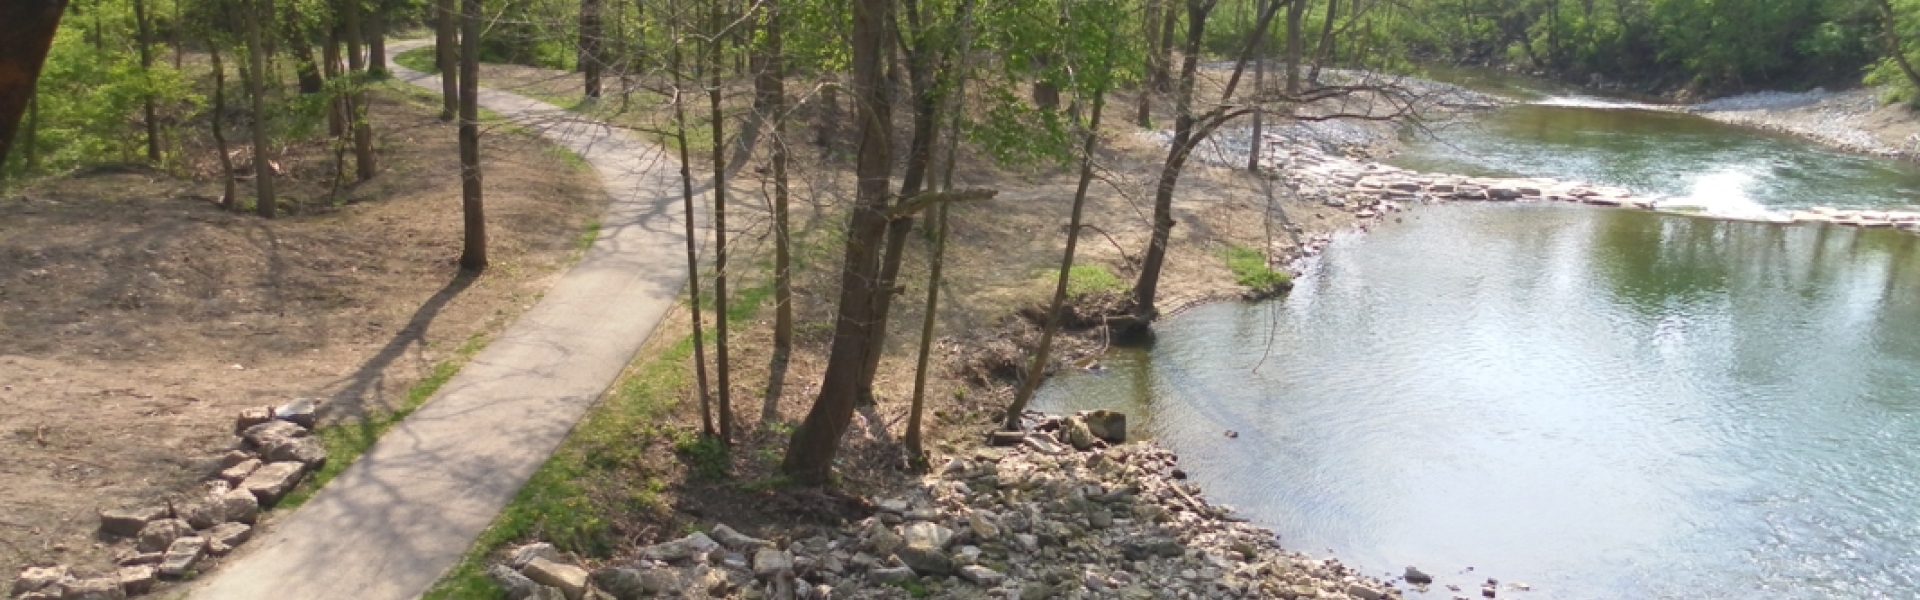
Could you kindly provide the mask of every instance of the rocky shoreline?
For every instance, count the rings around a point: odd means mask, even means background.
[[[650,598],[657,597],[769,599],[1016,598],[1023,599],[1280,598],[1388,599],[1403,597],[1394,582],[1366,576],[1336,561],[1282,550],[1273,532],[1244,522],[1228,507],[1209,504],[1177,465],[1177,456],[1150,442],[1125,442],[1125,415],[1104,410],[1067,417],[1030,414],[1036,425],[1029,433],[1007,437],[1005,446],[982,446],[961,452],[896,496],[873,501],[870,516],[797,539],[760,539],[722,524],[612,560],[589,561],[563,556],[547,543],[534,543],[505,552],[488,573],[514,599]],[[1399,583],[1425,586],[1433,579],[1411,567]]]
[[[1762,92],[1722,98],[1680,108],[1684,111],[1717,121],[1791,135],[1843,151],[1911,161],[1920,159],[1920,149],[1911,133],[1904,130],[1915,128],[1914,118],[1899,107],[1883,106],[1878,91],[1869,87],[1839,92],[1816,89],[1805,92]]]

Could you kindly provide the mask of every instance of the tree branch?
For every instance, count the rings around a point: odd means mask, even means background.
[[[931,192],[922,192],[906,198],[889,209],[885,215],[888,220],[903,219],[944,202],[954,202],[984,200],[993,198],[998,194],[998,190],[977,188]]]

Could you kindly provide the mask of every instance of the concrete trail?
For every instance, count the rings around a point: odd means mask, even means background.
[[[545,137],[578,153],[597,171],[611,200],[597,241],[539,302],[476,356],[426,404],[388,432],[368,452],[291,515],[276,519],[243,557],[219,571],[190,596],[203,600],[405,600],[418,597],[457,561],[627,365],[682,291],[686,277],[677,163],[660,148],[618,130],[577,118],[556,107],[509,93],[482,89],[479,104],[512,120],[535,126]],[[396,78],[438,91],[438,77],[393,66]],[[418,40],[390,43],[394,55],[431,42]]]

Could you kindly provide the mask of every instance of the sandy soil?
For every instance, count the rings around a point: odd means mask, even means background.
[[[295,145],[284,158],[283,191],[304,213],[271,221],[218,210],[219,185],[205,178],[184,179],[140,168],[97,171],[35,182],[0,199],[0,479],[0,573],[13,574],[27,563],[62,562],[84,572],[101,571],[126,543],[97,537],[96,509],[154,504],[195,487],[233,443],[232,416],[240,409],[304,396],[325,399],[331,420],[386,406],[462,343],[497,330],[533,302],[575,251],[575,240],[604,203],[595,177],[530,135],[494,128],[483,139],[494,268],[476,280],[455,277],[460,227],[458,166],[454,129],[435,120],[437,109],[413,97],[382,93],[372,105],[385,172],[374,181],[348,188],[338,209],[326,204],[331,178],[325,144]],[[202,155],[193,161],[203,173],[212,160]]]

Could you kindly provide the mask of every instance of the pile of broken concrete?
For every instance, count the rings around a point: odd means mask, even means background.
[[[240,446],[221,458],[220,471],[209,478],[194,495],[165,505],[105,510],[99,514],[102,535],[128,545],[111,573],[86,574],[66,565],[30,567],[16,577],[10,595],[23,599],[116,599],[151,592],[157,579],[191,578],[207,557],[223,556],[250,539],[263,507],[270,507],[293,489],[305,476],[325,463],[328,454],[318,438],[311,435],[315,406],[312,401],[297,400],[281,406],[244,410],[235,421]]]
[[[518,548],[488,573],[516,599],[567,600],[669,597],[854,599],[929,597],[956,598],[1282,598],[1397,598],[1401,593],[1384,582],[1363,576],[1333,560],[1315,559],[1280,549],[1272,532],[1240,521],[1225,507],[1210,505],[1177,467],[1175,455],[1151,443],[1124,443],[1124,417],[1113,414],[1047,418],[1008,447],[979,447],[952,459],[897,497],[880,499],[870,517],[802,539],[777,542],[747,536],[723,524],[588,569],[541,542]]]

